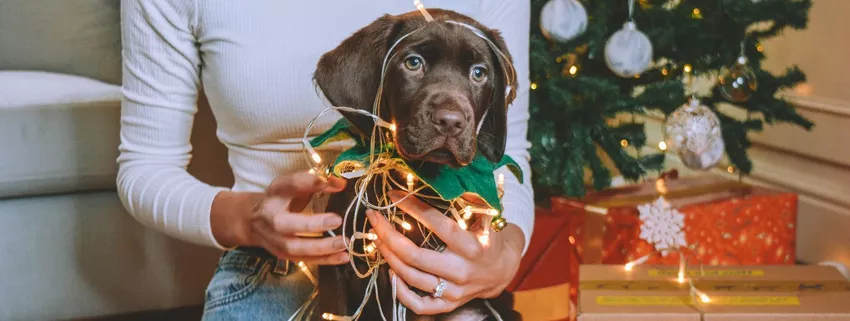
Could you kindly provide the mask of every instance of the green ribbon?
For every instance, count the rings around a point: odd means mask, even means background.
[[[496,169],[506,166],[519,180],[523,182],[523,173],[521,168],[511,157],[506,155],[497,163],[493,163],[480,154],[476,154],[472,162],[467,166],[456,168],[445,165],[421,161],[408,162],[402,159],[391,144],[377,147],[379,152],[389,152],[393,158],[401,162],[444,201],[449,201],[460,197],[467,192],[477,195],[491,207],[502,212],[502,208],[494,175]],[[333,170],[338,164],[348,161],[357,162],[368,168],[370,160],[370,149],[365,138],[357,134],[352,124],[345,119],[341,119],[330,129],[310,141],[311,146],[315,148],[327,143],[345,140],[355,140],[355,145],[338,156],[331,167]]]

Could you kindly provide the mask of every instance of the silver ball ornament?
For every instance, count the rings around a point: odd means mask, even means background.
[[[588,16],[586,10],[582,4],[576,0],[551,0],[545,4],[541,10],[540,19],[540,26],[542,34],[551,41],[556,42],[565,42],[571,40],[585,31],[588,24]]]
[[[634,22],[629,21],[625,23],[623,28],[612,35],[605,44],[605,61],[609,68],[616,74],[621,77],[629,78],[640,74],[649,68],[653,55],[653,48],[649,39],[645,34],[638,30]]]
[[[718,83],[721,95],[730,102],[741,103],[748,101],[752,95],[758,88],[757,80],[755,74],[752,69],[748,67],[746,57],[740,56],[733,67],[727,69],[719,76]]]
[[[725,146],[722,136],[719,119],[713,111],[706,106],[701,104],[698,99],[693,99],[688,103],[684,104],[668,116],[665,126],[666,143],[669,149],[676,153],[685,166],[692,169],[705,170],[711,168],[721,160],[724,154]]]

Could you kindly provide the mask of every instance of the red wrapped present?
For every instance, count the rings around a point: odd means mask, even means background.
[[[522,260],[516,276],[507,288],[513,295],[514,309],[521,314],[523,321],[545,321],[568,320],[574,319],[575,308],[571,308],[577,298],[576,285],[578,281],[578,258],[575,246],[576,241],[575,232],[579,227],[578,222],[571,216],[553,212],[549,209],[538,208],[536,212],[534,230],[527,250]]]
[[[647,264],[679,264],[680,252],[689,264],[732,265],[795,264],[797,195],[742,183],[718,177],[702,177],[663,179],[591,193],[581,200],[559,199],[559,210],[583,217],[582,228],[577,232],[578,250],[582,258],[582,264],[622,264],[648,256]],[[669,251],[663,256],[659,251],[663,248],[682,251]]]

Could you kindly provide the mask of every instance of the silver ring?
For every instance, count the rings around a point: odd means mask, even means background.
[[[447,286],[447,285],[446,281],[441,278],[437,277],[438,281],[438,283],[432,296],[435,298],[441,298]]]

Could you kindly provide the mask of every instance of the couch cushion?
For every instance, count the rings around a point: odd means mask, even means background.
[[[75,0],[71,1],[43,0],[0,0],[0,70],[37,70],[80,75],[116,84],[121,82],[121,51],[120,0]]]
[[[118,86],[82,77],[42,72],[24,72],[0,71],[0,159],[0,198],[114,188],[117,171],[116,159],[118,154],[121,92]]]

